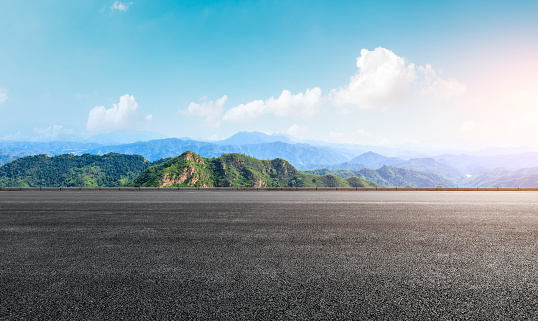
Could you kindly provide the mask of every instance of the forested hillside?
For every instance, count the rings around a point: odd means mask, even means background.
[[[236,153],[226,154],[216,158],[204,158],[188,150],[181,155],[173,158],[161,164],[150,167],[131,183],[132,186],[153,187],[181,186],[208,187],[351,187],[374,187],[379,185],[366,180],[354,178],[348,181],[334,175],[326,175],[320,176],[301,173],[288,162],[282,159],[262,160]]]
[[[323,169],[304,171],[306,173],[321,175],[332,174],[344,178],[357,177],[375,182],[375,183],[386,186],[402,186],[425,187],[434,187],[440,185],[446,187],[453,187],[457,186],[454,182],[438,174],[431,172],[418,171],[388,166],[384,166],[378,169],[374,169],[364,168],[360,170],[335,170]]]
[[[22,157],[0,167],[0,186],[5,187],[99,187],[121,186],[130,180],[138,176],[142,171],[151,166],[150,162],[138,155],[125,155],[110,153],[102,156],[86,154],[79,156],[68,154],[56,156],[41,155]]]
[[[127,186],[162,187],[192,186],[204,187],[378,187],[375,183],[362,179],[355,178],[345,179],[332,175],[317,175],[301,173],[287,161],[282,159],[262,160],[239,154],[225,154],[216,158],[204,158],[188,150],[180,156],[162,159],[151,163],[141,156],[109,153],[102,156],[86,154],[79,156],[68,154],[50,157],[44,154],[33,156],[22,157],[0,167],[0,187],[110,187]]]

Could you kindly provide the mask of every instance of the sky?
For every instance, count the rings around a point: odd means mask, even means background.
[[[258,131],[270,134],[283,133],[299,138],[341,143],[390,146],[399,144],[475,149],[491,146],[538,146],[538,1],[173,1],[58,1],[54,0],[24,1],[0,0],[0,140],[48,141],[65,139],[82,140],[92,136],[122,130],[160,133],[164,137],[189,137],[214,140],[226,138],[239,131]]]

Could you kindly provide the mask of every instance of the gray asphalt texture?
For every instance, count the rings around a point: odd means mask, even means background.
[[[59,192],[0,192],[0,320],[88,320],[95,319],[160,320],[425,320],[512,320],[535,319],[538,315],[538,192],[346,192],[184,191],[180,192],[63,191]]]

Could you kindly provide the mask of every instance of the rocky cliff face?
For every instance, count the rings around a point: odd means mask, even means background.
[[[349,182],[335,176],[327,177],[319,176],[317,180],[314,175],[306,175],[301,173],[288,162],[282,159],[262,160],[236,153],[223,155],[216,158],[204,158],[190,151],[188,151],[159,165],[150,167],[130,184],[134,186],[152,187],[262,187],[341,186],[350,186]]]

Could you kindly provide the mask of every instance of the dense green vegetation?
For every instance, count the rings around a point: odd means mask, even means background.
[[[287,161],[278,158],[273,160],[261,160],[235,153],[222,155],[216,158],[205,158],[189,151],[177,157],[162,159],[151,163],[139,155],[126,155],[111,153],[102,156],[86,154],[79,156],[68,154],[50,157],[44,154],[19,158],[0,167],[0,187],[106,187],[129,186],[160,187],[166,186],[181,187],[341,187],[363,187],[378,186],[377,184],[361,179],[353,178],[348,180],[332,175],[317,175],[301,173]]]
[[[125,155],[110,153],[102,156],[86,154],[79,156],[67,154],[51,157],[44,155],[28,156],[17,159],[0,167],[0,186],[5,187],[106,187],[121,186],[137,176],[152,164],[141,156],[135,155]]]
[[[364,168],[360,170],[335,170],[323,169],[304,171],[304,173],[319,175],[323,175],[332,174],[344,178],[356,177],[375,182],[380,185],[389,186],[403,186],[426,187],[433,187],[441,185],[445,187],[452,187],[456,186],[453,182],[438,174],[431,172],[424,172],[388,166],[384,166],[375,170],[367,168]]]
[[[363,179],[353,179],[349,181],[334,175],[326,175],[320,176],[301,173],[287,161],[278,158],[271,160],[261,160],[235,153],[225,154],[216,158],[204,158],[190,151],[188,151],[177,157],[172,158],[161,164],[153,166],[144,171],[141,175],[129,184],[133,186],[152,187],[179,187],[183,186],[206,187],[351,187],[373,187],[378,185]]]

